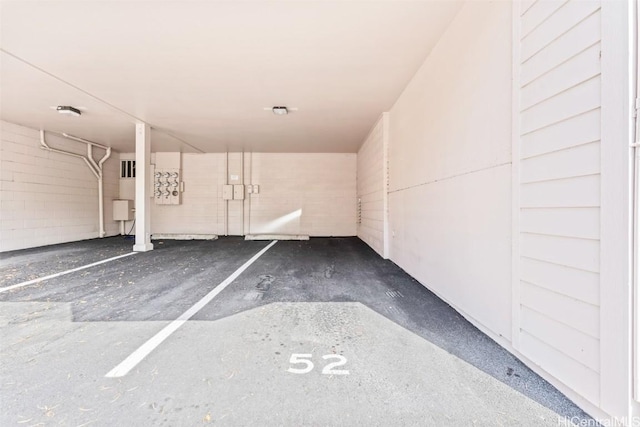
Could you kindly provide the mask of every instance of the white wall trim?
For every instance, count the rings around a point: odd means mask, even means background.
[[[521,2],[512,2],[512,111],[512,237],[512,334],[511,341],[513,348],[520,349],[520,317],[521,311],[520,288],[520,249],[519,242],[520,220],[520,110],[520,62]]]
[[[600,259],[601,270],[600,305],[600,403],[602,410],[615,417],[629,417],[631,413],[631,302],[632,298],[629,260],[631,227],[630,180],[630,117],[629,57],[629,2],[602,1],[601,17],[602,42],[601,61],[602,70],[601,155],[601,236]]]
[[[640,369],[640,291],[638,277],[638,251],[640,244],[638,203],[638,176],[639,172],[638,168],[640,156],[640,148],[635,148],[635,159],[630,157],[630,169],[634,175],[630,198],[634,204],[633,209],[632,228],[633,236],[630,250],[632,259],[630,259],[633,301],[632,352],[632,368],[634,372],[633,381],[633,397],[635,401],[632,406],[632,415],[640,417]],[[640,22],[640,2],[636,0],[630,2],[630,10],[629,23],[631,30],[629,36],[630,45],[632,50],[630,67],[630,88],[636,99],[640,99],[640,67],[638,62],[640,54],[639,49],[639,31],[638,26]],[[638,125],[640,118],[635,110],[636,119],[632,123],[631,135],[635,144],[638,140]],[[633,112],[636,105],[632,104],[630,107]]]
[[[390,255],[389,215],[389,184],[389,147],[390,143],[389,138],[389,113],[385,111],[382,115],[383,137],[383,180],[382,184],[383,188],[383,259],[389,259]]]

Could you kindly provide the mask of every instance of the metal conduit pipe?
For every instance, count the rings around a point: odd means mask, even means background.
[[[97,143],[78,137],[66,133],[62,133],[60,134],[66,138],[70,139],[87,144],[90,144],[97,147],[101,148],[105,150],[110,149],[110,147],[105,146],[101,144]]]
[[[634,121],[632,128],[631,159],[632,174],[631,181],[632,221],[632,242],[631,246],[632,260],[631,264],[632,288],[632,344],[633,396],[636,401],[640,401],[640,294],[640,192],[640,119],[639,115],[640,109],[640,70],[638,54],[639,39],[638,26],[640,19],[640,8],[637,2],[630,2],[629,6],[631,10],[630,28],[635,28],[635,32],[631,36],[631,72],[630,87],[635,95],[632,110]]]
[[[104,202],[103,164],[111,156],[111,147],[109,147],[76,137],[64,133],[60,134],[64,137],[87,144],[87,155],[83,156],[76,153],[66,151],[50,147],[45,140],[45,131],[40,129],[40,138],[41,148],[49,151],[82,159],[97,179],[98,185],[98,198],[99,220],[99,237],[102,238],[106,236],[104,216]],[[94,159],[92,150],[93,146],[106,150],[105,154],[97,164]]]
[[[111,155],[111,147],[104,147],[97,144],[94,144],[88,141],[79,139],[74,137],[75,138],[71,138],[87,144],[87,157],[90,162],[98,173],[98,183],[99,213],[100,235],[101,238],[106,235],[104,224],[104,200],[103,195],[104,191],[103,176],[103,164]],[[107,151],[101,160],[97,164],[93,157],[93,146],[95,145]]]
[[[103,178],[103,165],[106,160],[111,156],[111,147],[107,147],[106,152],[102,159],[99,161],[98,166],[100,171],[99,184],[99,211],[100,233],[100,237],[104,237],[106,234],[105,228],[104,211],[104,198],[103,191],[104,187]]]
[[[93,168],[88,159],[84,156],[78,154],[57,149],[50,147],[46,142],[44,136],[44,132],[42,129],[40,132],[40,136],[41,148],[53,152],[63,154],[82,159],[86,164],[94,175],[98,178],[98,172]]]
[[[229,204],[229,200],[224,200],[224,206],[225,204],[224,213],[224,235],[228,237],[228,230]],[[229,182],[229,154],[227,150],[225,160],[225,177],[224,184],[228,184]]]

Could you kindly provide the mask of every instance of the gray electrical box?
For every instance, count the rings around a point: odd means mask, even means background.
[[[244,190],[244,185],[233,185],[233,199],[236,200],[242,200],[246,197],[243,196],[245,195]]]
[[[233,189],[233,185],[223,185],[222,188],[222,199],[225,200],[232,200],[234,191]]]
[[[133,200],[113,200],[113,221],[130,221],[134,219],[134,209],[135,205]]]

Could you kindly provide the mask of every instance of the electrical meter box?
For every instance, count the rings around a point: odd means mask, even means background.
[[[181,161],[181,153],[165,152],[159,152],[155,154],[155,167],[153,177],[153,183],[154,187],[153,192],[155,203],[159,205],[177,205],[181,204],[181,195],[184,190],[184,184],[181,179],[181,171],[180,167]]]
[[[244,194],[245,196],[244,189],[244,185],[239,184],[241,185],[233,185],[233,199],[236,200],[244,200]]]
[[[133,200],[113,200],[113,221],[130,221],[134,219],[134,209],[135,205]]]
[[[233,185],[223,185],[222,188],[222,196],[223,200],[232,200],[233,198]]]
[[[183,187],[180,177],[180,169],[160,169],[156,167],[154,174],[154,198],[156,204],[165,205],[176,205],[181,204],[181,195]]]

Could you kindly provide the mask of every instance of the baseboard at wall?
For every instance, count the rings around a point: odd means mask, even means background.
[[[163,239],[172,240],[214,240],[218,239],[218,235],[212,234],[181,234],[161,233],[156,234],[152,234],[151,239],[154,240],[159,240]]]
[[[484,326],[473,317],[445,298],[433,289],[419,282],[426,288],[437,296],[455,310],[474,326],[502,347],[520,360],[533,371],[553,386],[584,411],[598,421],[607,420],[612,420],[613,416],[606,413],[600,408],[580,395],[547,372],[541,367],[516,350],[507,339],[495,333]]]
[[[275,234],[249,234],[245,236],[245,240],[309,240],[310,237],[307,235],[297,235]]]

